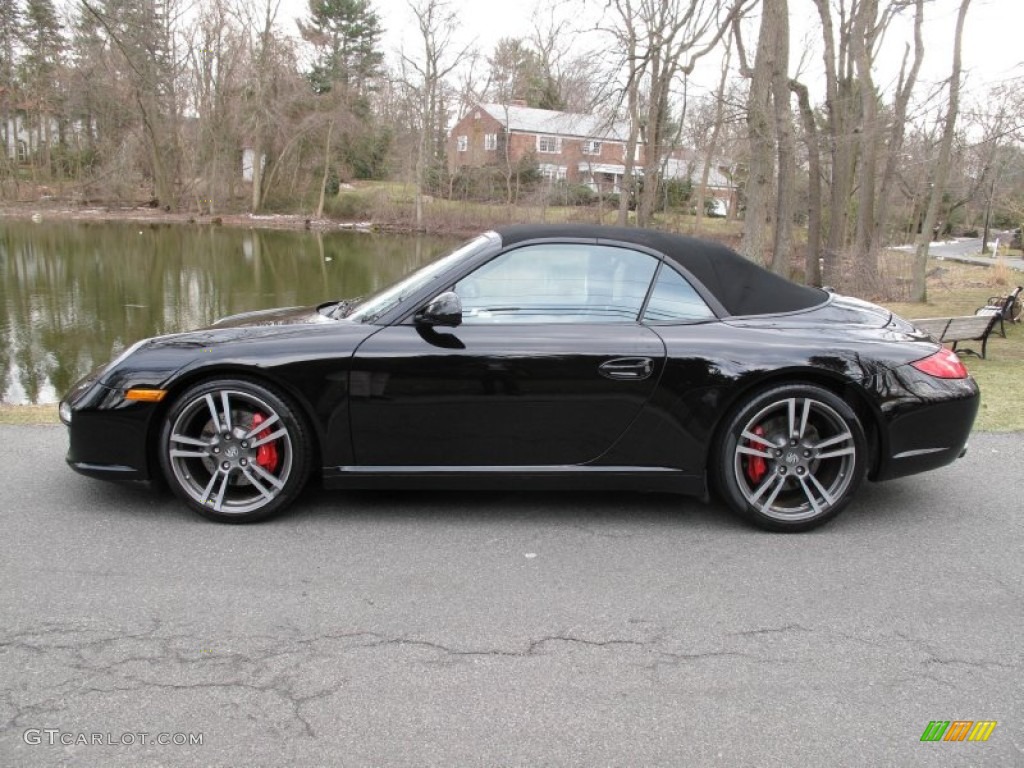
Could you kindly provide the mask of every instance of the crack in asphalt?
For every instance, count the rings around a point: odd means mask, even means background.
[[[827,629],[814,629],[798,623],[755,627],[723,634],[733,642],[701,650],[675,648],[662,627],[652,624],[654,631],[645,638],[594,638],[572,633],[546,635],[529,640],[519,647],[462,647],[410,635],[392,635],[379,631],[359,630],[302,636],[292,628],[280,627],[286,636],[258,635],[238,639],[243,648],[204,648],[201,640],[186,633],[165,634],[163,623],[154,620],[147,629],[122,632],[48,622],[35,629],[0,637],[0,659],[8,669],[34,670],[43,665],[51,672],[62,667],[69,673],[40,690],[27,681],[18,686],[5,683],[0,714],[0,733],[67,711],[75,697],[154,689],[172,691],[225,690],[274,697],[285,709],[282,722],[310,739],[318,738],[308,708],[343,691],[348,681],[344,676],[332,678],[323,671],[327,660],[352,651],[402,647],[441,655],[440,661],[411,660],[407,663],[442,664],[469,658],[517,659],[549,657],[561,647],[638,652],[646,657],[639,667],[651,670],[685,666],[723,659],[744,660],[754,664],[802,664],[801,657],[780,654],[777,643],[764,644],[769,638],[820,637],[832,646],[836,639],[891,651],[894,644],[903,648],[923,668],[910,675],[956,688],[956,683],[928,673],[927,668],[963,666],[986,670],[1018,670],[1020,665],[937,654],[923,642],[898,631],[881,637],[868,637]],[[274,720],[273,704],[248,701],[229,703],[250,718]]]

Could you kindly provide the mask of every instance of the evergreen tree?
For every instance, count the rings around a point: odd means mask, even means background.
[[[9,155],[16,151],[13,145],[14,137],[8,136],[9,120],[11,113],[16,82],[16,52],[21,26],[21,16],[16,0],[0,0],[0,135],[3,139],[2,161],[4,166]]]
[[[28,0],[22,30],[22,38],[25,54],[19,67],[29,113],[30,126],[36,136],[35,144],[41,153],[44,167],[49,165],[51,146],[61,138],[53,135],[60,100],[58,74],[65,45],[60,22],[51,0]]]
[[[339,86],[347,95],[362,96],[370,89],[372,82],[380,72],[383,56],[378,46],[382,32],[379,16],[367,0],[309,0],[310,18],[305,22],[299,22],[300,31],[304,39],[312,44],[319,51],[309,75],[315,93],[326,93]]]

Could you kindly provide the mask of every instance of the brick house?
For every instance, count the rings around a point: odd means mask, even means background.
[[[591,115],[530,108],[517,103],[506,105],[481,103],[475,106],[453,127],[448,138],[448,165],[452,174],[465,167],[505,167],[532,160],[545,178],[551,181],[563,180],[570,183],[581,184],[606,192],[618,192],[625,172],[625,155],[628,125]],[[637,146],[636,173],[642,173],[643,147]]]

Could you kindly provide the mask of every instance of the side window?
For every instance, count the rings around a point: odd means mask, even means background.
[[[716,316],[684,277],[666,264],[660,272],[650,298],[643,320],[650,323],[690,322],[711,319]]]
[[[542,244],[522,247],[500,255],[457,283],[453,288],[463,301],[463,323],[597,323],[636,322],[658,263],[654,257],[630,249],[588,244]]]

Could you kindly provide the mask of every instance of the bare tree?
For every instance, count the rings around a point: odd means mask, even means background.
[[[779,109],[788,109],[788,91],[784,104],[776,106],[776,71],[788,71],[788,17],[785,0],[763,0],[761,20],[753,67],[748,64],[738,19],[733,21],[733,30],[741,65],[741,73],[750,79],[747,109],[749,156],[744,231],[740,249],[746,257],[761,263],[771,235],[770,212],[775,214],[775,239],[779,240],[779,232],[788,231],[788,223],[778,220],[778,203],[773,207],[772,201],[791,200],[791,190],[783,185],[790,179],[781,174],[776,186],[775,166],[777,147],[781,150],[782,144],[779,140],[780,120],[775,116]],[[786,255],[773,246],[771,263],[774,269]],[[788,202],[782,205],[788,211]]]
[[[12,99],[16,89],[16,53],[21,27],[21,12],[15,0],[0,0],[0,137],[4,142],[0,162],[4,179],[10,178],[17,189],[17,174],[11,161],[17,154],[16,139],[10,130],[13,104]],[[5,191],[0,185],[0,196]]]
[[[631,184],[637,144],[642,140],[644,151],[644,183],[637,205],[637,221],[641,226],[649,222],[659,195],[660,170],[672,148],[670,122],[673,87],[677,77],[690,75],[698,60],[714,49],[729,29],[732,20],[739,15],[752,0],[611,0],[619,25],[612,31],[623,51],[627,73],[624,88],[631,126],[625,161],[626,184]],[[625,224],[630,195],[624,194],[620,201],[619,222]]]
[[[174,37],[174,29],[179,11],[177,0],[149,0],[139,3],[122,0],[82,0],[83,5],[95,18],[120,56],[121,70],[129,86],[146,144],[155,202],[170,209],[178,205],[177,185],[181,155],[179,129],[181,116],[177,94],[178,60]]]
[[[935,165],[933,179],[922,229],[918,236],[913,268],[911,292],[913,300],[924,302],[927,298],[926,275],[930,239],[936,223],[939,207],[945,191],[956,124],[959,108],[962,67],[962,39],[966,16],[971,0],[961,0],[958,13],[955,32],[952,69],[949,81],[949,95],[938,159]]]
[[[459,65],[471,49],[470,45],[459,48],[455,45],[454,36],[458,26],[458,17],[446,0],[409,0],[409,6],[416,20],[421,48],[418,54],[402,54],[402,61],[406,71],[406,82],[415,95],[419,110],[419,126],[416,159],[415,227],[423,229],[423,207],[428,171],[438,159],[439,146],[444,142],[437,139],[444,136],[448,117],[444,114],[442,89],[445,80]]]
[[[821,260],[822,218],[821,161],[817,123],[810,101],[807,87],[796,79],[790,79],[790,88],[796,94],[807,154],[808,174],[808,222],[804,269],[805,281],[808,285],[822,286]]]
[[[711,119],[710,137],[703,149],[703,160],[700,180],[696,193],[694,232],[699,234],[705,210],[706,195],[712,168],[717,156],[720,138],[723,130],[725,118],[725,96],[731,59],[731,48],[732,37],[726,41],[726,49],[722,60],[720,79],[714,95],[714,110]]]

